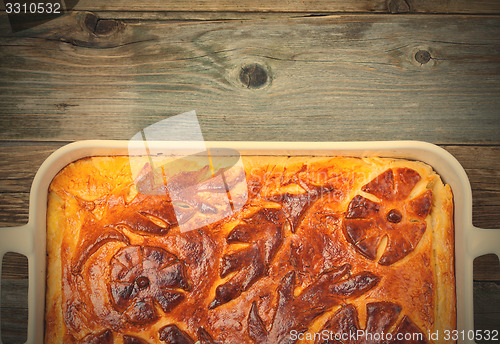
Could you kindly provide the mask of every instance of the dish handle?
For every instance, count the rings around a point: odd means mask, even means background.
[[[32,276],[35,274],[34,264],[33,229],[31,224],[23,225],[24,226],[0,228],[0,278],[1,278],[3,259],[4,255],[8,252],[13,252],[22,254],[26,256],[28,260],[28,276],[29,274],[28,282],[30,285],[33,280]],[[33,335],[32,331],[34,319],[34,315],[30,308],[28,311],[28,334],[26,343],[30,342]],[[29,286],[28,291],[28,306],[35,298],[35,288]],[[2,331],[0,325],[0,344],[2,344]],[[0,284],[0,296],[1,294],[1,282]],[[0,320],[1,319],[1,312],[0,315]]]
[[[470,268],[470,292],[473,296],[472,276],[473,274],[473,260],[477,257],[487,254],[495,253],[500,260],[500,229],[484,229],[473,226],[471,226],[468,232],[470,234],[467,238],[468,244],[468,249],[471,254],[471,261],[467,263]],[[470,329],[474,328],[473,323],[473,319],[471,319]],[[471,298],[470,303],[471,310],[473,307],[472,300]],[[469,341],[469,343],[478,343],[475,341]]]
[[[472,254],[472,257],[475,258],[482,255],[491,253],[495,254],[500,258],[500,229],[484,229],[473,226],[470,232],[472,235],[469,236],[469,249]]]

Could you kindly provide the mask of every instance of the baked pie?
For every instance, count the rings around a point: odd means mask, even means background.
[[[134,175],[130,158],[125,156],[83,158],[68,165],[54,178],[49,188],[47,218],[47,278],[45,343],[266,343],[433,343],[427,334],[456,328],[454,261],[453,206],[451,190],[429,166],[421,162],[387,158],[242,156],[239,164],[230,167],[194,160],[179,162],[174,170],[163,168],[169,160],[154,169],[146,157],[140,173]]]

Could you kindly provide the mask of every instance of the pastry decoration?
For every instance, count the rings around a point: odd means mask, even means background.
[[[184,160],[180,159],[152,171],[148,163],[134,182],[140,195],[154,195],[165,196],[169,202],[164,209],[169,209],[168,219],[162,218],[168,225],[166,232],[170,228],[178,226],[183,231],[187,231],[200,228],[211,223],[216,222],[230,215],[233,210],[241,208],[247,200],[247,193],[234,191],[240,184],[246,184],[245,173],[241,167],[225,168],[220,168],[216,171],[212,171],[209,165],[194,171],[182,171],[166,180],[165,170],[170,168],[178,170]]]
[[[161,248],[145,246],[127,246],[116,253],[111,262],[109,289],[114,307],[133,323],[145,324],[157,320],[159,315],[156,309],[157,304],[166,314],[174,308],[184,299],[184,292],[191,290],[184,269],[184,263],[174,255]]]
[[[318,184],[308,181],[308,166],[304,163],[299,170],[294,172],[287,178],[282,177],[278,180],[270,180],[268,183],[279,189],[269,195],[264,196],[265,199],[279,203],[284,214],[290,225],[291,232],[295,233],[302,222],[309,208],[317,201],[335,191],[335,187],[327,183],[323,184]],[[301,192],[293,192],[287,191],[288,188],[301,190]],[[269,184],[267,187],[272,189]]]
[[[315,344],[394,344],[398,343],[411,344],[421,344],[428,343],[424,334],[406,315],[402,318],[394,330],[391,330],[397,322],[402,309],[400,305],[390,302],[375,302],[366,304],[366,323],[363,329],[360,325],[356,308],[351,304],[341,307],[327,322],[320,332],[328,334],[328,339],[321,339],[316,340]]]
[[[291,271],[283,277],[277,291],[276,309],[272,323],[268,329],[259,314],[257,304],[253,302],[248,318],[248,333],[253,342],[261,344],[290,343],[295,343],[290,334],[293,330],[300,334],[306,331],[310,322],[330,308],[341,303],[346,299],[352,297],[358,297],[374,287],[380,281],[378,277],[369,272],[364,272],[348,277],[351,266],[345,265],[339,268],[324,272],[319,278],[308,287],[300,292],[298,296],[294,296],[295,278],[295,272]]]
[[[232,244],[239,244],[244,243],[249,245],[233,253],[224,255],[222,259],[220,277],[224,278],[235,271],[235,275],[223,284],[217,287],[214,300],[210,303],[209,308],[213,309],[236,298],[243,292],[247,290],[260,278],[266,274],[270,264],[282,243],[284,234],[283,232],[284,218],[282,212],[278,209],[270,209],[262,208],[249,218],[243,220],[241,224],[236,225],[226,238],[227,243]]]
[[[149,344],[148,342],[138,337],[129,335],[124,335],[123,338],[123,344]]]
[[[90,334],[84,337],[79,343],[80,344],[112,344],[113,342],[113,332],[108,329],[100,333],[94,334]]]
[[[413,251],[424,234],[427,226],[425,219],[430,212],[432,200],[432,190],[426,190],[417,195],[410,197],[412,191],[421,178],[419,174],[414,170],[406,168],[389,169],[362,187],[361,190],[376,197],[378,201],[372,200],[362,195],[357,195],[351,200],[345,213],[344,226],[345,237],[356,249],[359,253],[371,260],[376,260],[378,248],[385,236],[387,237],[387,246],[377,263],[383,265],[390,265],[400,260]]]
[[[174,324],[170,324],[161,328],[159,332],[159,339],[163,342],[167,344],[195,344],[195,340],[194,340],[184,331],[180,329]],[[212,338],[208,332],[202,327],[199,327],[197,333],[198,341],[196,341],[196,344],[217,344]]]

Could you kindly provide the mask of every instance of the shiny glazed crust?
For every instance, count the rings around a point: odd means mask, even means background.
[[[85,158],[68,165],[52,181],[49,191],[47,219],[47,282],[45,343],[341,343],[366,343],[360,335],[381,335],[389,343],[443,343],[443,331],[454,329],[456,324],[454,264],[453,205],[451,190],[429,166],[424,163],[399,159],[331,157],[283,157],[243,156],[237,163],[230,159],[205,163],[205,159],[155,161],[153,170],[147,158],[132,161],[142,167],[137,172],[127,156]],[[441,341],[431,341],[428,332],[440,333]],[[340,337],[357,331],[358,337]]]

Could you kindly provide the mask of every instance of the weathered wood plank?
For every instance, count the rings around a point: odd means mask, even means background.
[[[3,278],[1,282],[2,284],[2,291],[0,300],[2,308],[0,312],[1,316],[2,336],[3,343],[15,344],[19,343],[23,343],[26,341],[28,310],[27,300],[28,290],[28,280],[12,279]]]
[[[0,193],[28,193],[35,174],[45,159],[56,150],[66,144],[66,142],[41,143],[33,142],[0,142]]]
[[[500,213],[500,159],[500,146],[487,148],[479,146],[444,146],[445,149],[455,156],[465,169],[471,184],[473,199],[473,225],[483,228],[500,228],[500,223],[498,220]]]
[[[13,279],[26,279],[28,276],[28,262],[27,257],[18,253],[11,252],[7,252],[4,256],[2,260],[2,278]]]
[[[198,112],[201,127],[207,140],[220,140],[218,133],[225,132],[225,139],[240,140],[364,140],[419,139],[445,144],[462,143],[499,143],[500,69],[500,18],[492,16],[428,16],[348,15],[280,20],[257,20],[238,22],[146,22],[105,24],[97,34],[85,26],[85,15],[78,13],[65,16],[36,28],[0,38],[0,137],[6,140],[72,140],[96,138],[127,139],[140,129],[171,115],[194,109]],[[255,63],[260,64],[268,75],[262,88],[248,88],[248,77],[240,80],[241,67]],[[424,65],[416,61],[415,56],[419,50],[428,51],[430,58]],[[0,20],[0,28],[6,28],[8,24],[4,15]],[[424,53],[419,61],[427,61]]]
[[[131,3],[120,0],[108,0],[104,2],[92,0],[80,0],[73,9],[77,10],[96,11],[119,11],[123,12],[146,11],[152,12],[156,11],[205,12],[225,11],[238,12],[307,12],[311,13],[337,12],[406,13],[500,13],[500,6],[498,1],[492,0],[473,1],[455,0],[444,1],[422,0],[353,0],[349,1],[339,0],[294,0],[282,1],[260,0],[229,0],[211,1],[207,0],[185,1],[177,0],[163,1],[147,0]],[[76,2],[74,1],[66,1],[67,4]]]
[[[17,226],[27,223],[28,219],[29,205],[29,193],[6,193],[2,192],[0,195],[1,204],[0,205],[0,227],[4,227]]]
[[[486,330],[492,331],[494,330],[499,331],[500,315],[500,284],[492,282],[474,282],[474,321],[475,331],[480,330],[484,332]],[[475,343],[482,344],[494,343],[494,341],[490,340],[489,341],[479,340]]]
[[[491,282],[493,281],[500,282],[500,267],[499,260],[497,256],[493,254],[488,254],[476,258],[474,261],[474,277],[473,277],[475,281],[487,281]]]

